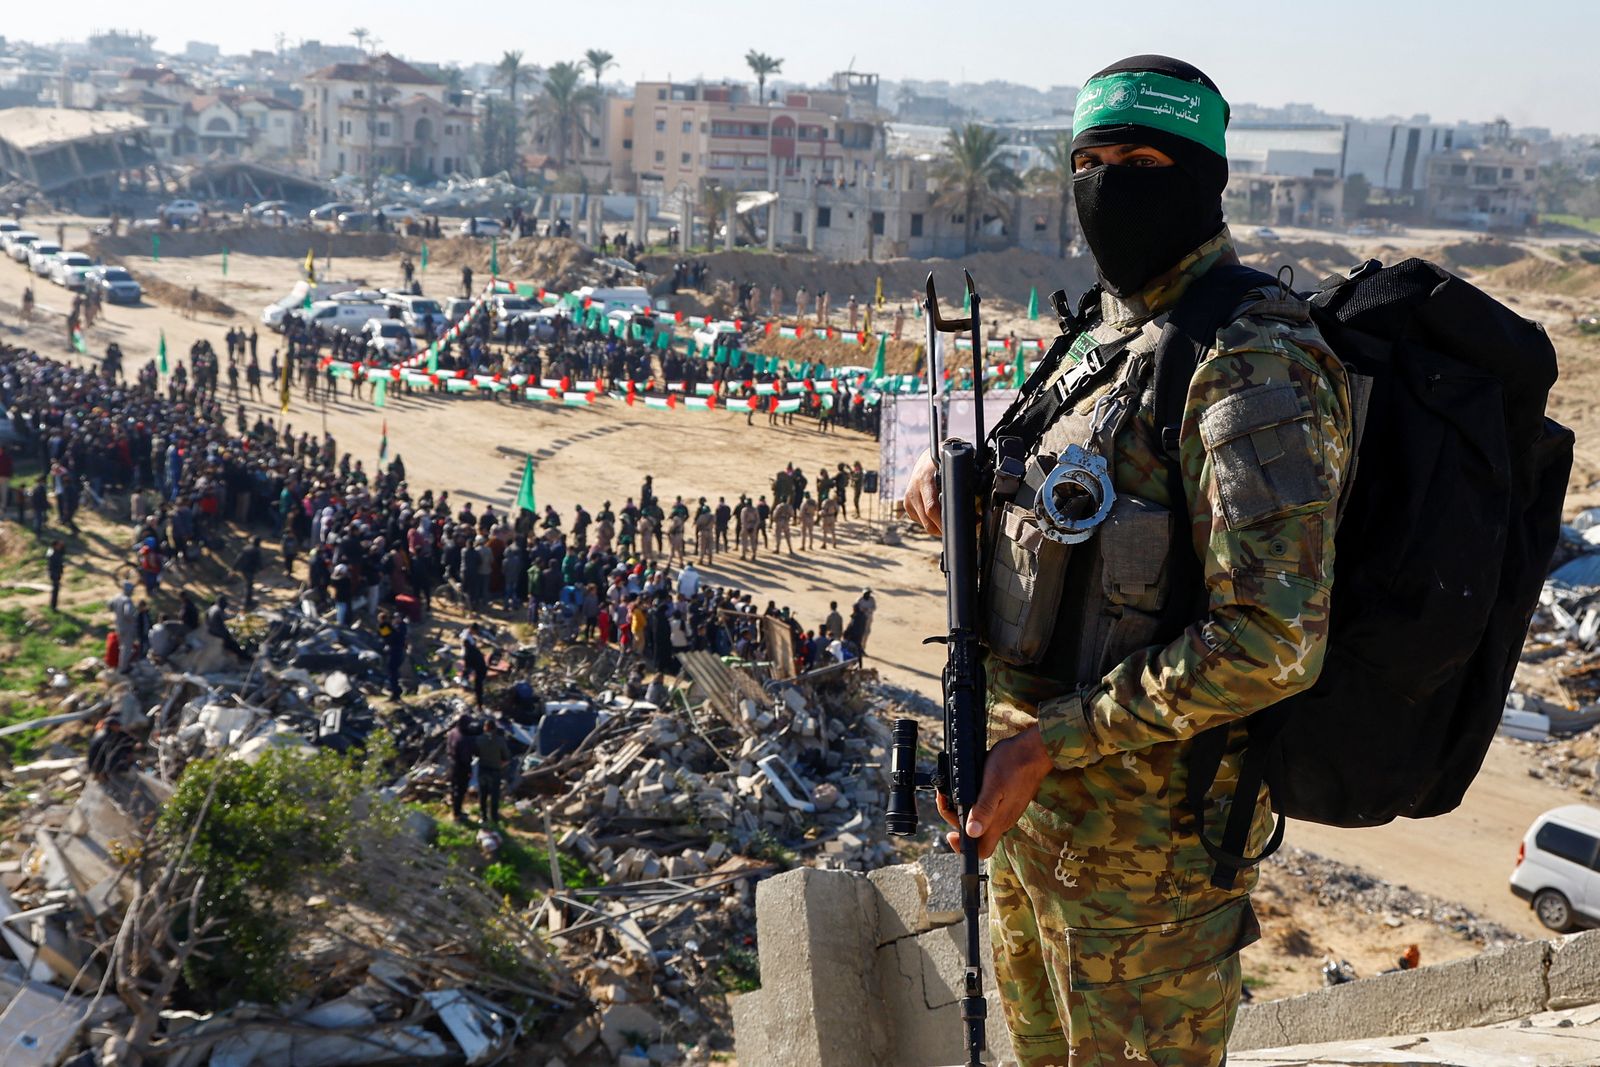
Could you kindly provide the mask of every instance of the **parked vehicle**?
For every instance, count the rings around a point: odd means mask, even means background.
[[[375,228],[375,221],[373,215],[364,211],[355,210],[340,213],[336,219],[336,224],[339,230],[346,233],[367,231]]]
[[[310,210],[308,214],[309,219],[314,222],[334,222],[340,214],[357,210],[355,205],[342,202],[329,202]]]
[[[403,323],[398,320],[385,318],[371,318],[361,327],[360,334],[365,339],[365,347],[377,358],[387,360],[403,359],[415,353],[416,346],[415,341]]]
[[[1521,843],[1510,881],[1512,893],[1529,902],[1541,923],[1557,933],[1600,924],[1600,809],[1575,803],[1546,811],[1535,819]]]
[[[389,226],[400,227],[420,220],[423,216],[418,210],[399,203],[391,203],[379,207],[376,213],[381,213]]]
[[[6,235],[4,239],[4,247],[8,254],[17,262],[25,264],[28,260],[28,251],[30,246],[40,240],[40,235],[31,231],[19,230]]]
[[[1275,231],[1268,227],[1263,226],[1258,228],[1255,232],[1255,239],[1262,242],[1275,242],[1279,240],[1279,236]]]
[[[74,291],[81,291],[86,287],[86,275],[95,265],[91,257],[82,252],[64,251],[56,256],[50,266],[50,279],[57,284]]]
[[[283,200],[263,200],[247,206],[243,209],[243,214],[247,217],[259,220],[269,213],[287,213],[290,206],[288,202]]]
[[[482,217],[464,219],[459,228],[459,234],[463,236],[492,237],[499,237],[502,233],[502,227],[500,221],[490,218]]]
[[[387,310],[381,303],[373,303],[333,300],[315,301],[305,314],[310,320],[319,324],[326,329],[339,326],[358,328],[369,319],[385,317]]]
[[[447,326],[444,310],[437,301],[429,297],[406,294],[390,294],[387,303],[398,312],[398,318],[412,334],[419,337],[425,335],[427,323],[431,322],[435,335],[441,334]]]
[[[586,298],[594,305],[598,305],[604,312],[619,309],[641,309],[651,307],[651,302],[648,290],[641,286],[602,288],[584,286],[575,291],[580,298]]]
[[[114,266],[93,267],[86,275],[88,285],[97,288],[106,302],[118,304],[138,304],[142,298],[142,287],[125,268]]]
[[[312,283],[303,280],[296,283],[289,293],[265,307],[260,316],[261,323],[273,329],[280,329],[286,312],[305,307],[308,295],[313,301],[331,299],[357,290],[357,283],[350,281],[323,281]]]
[[[171,222],[181,222],[185,223],[196,221],[201,217],[202,211],[200,204],[194,200],[181,199],[169,201],[158,210],[158,214]]]
[[[42,277],[48,276],[50,271],[50,261],[62,251],[62,246],[52,241],[36,241],[28,248],[27,262],[31,270],[36,274]]]
[[[738,332],[733,322],[724,320],[711,322],[693,332],[692,336],[698,348],[708,348],[714,346],[719,340],[731,335],[737,336]]]

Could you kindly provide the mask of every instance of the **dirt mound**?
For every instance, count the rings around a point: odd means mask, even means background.
[[[495,246],[483,238],[446,237],[429,240],[429,270],[470,266],[478,276],[487,278],[492,248],[497,252],[501,276],[509,279],[533,281],[547,288],[564,291],[595,282],[590,267],[596,257],[592,252],[571,239],[538,237],[521,239],[501,239]],[[409,238],[406,243],[415,259],[420,253],[420,241]]]
[[[1531,254],[1526,248],[1491,240],[1477,241],[1463,241],[1441,248],[1436,255],[1429,257],[1452,271],[1502,267],[1528,258]]]
[[[140,282],[145,299],[164,304],[180,310],[187,306],[190,298],[190,287],[172,283],[153,276],[147,272],[139,274]],[[201,289],[195,303],[195,309],[204,314],[225,318],[232,318],[241,315],[240,310]]]
[[[799,339],[773,337],[760,339],[750,347],[762,355],[811,363],[820,362],[830,367],[847,366],[872,366],[876,355],[876,344],[862,346],[842,341],[810,337]],[[910,374],[917,370],[919,344],[912,341],[888,341],[886,346],[885,361],[886,372],[890,374]]]
[[[773,254],[744,250],[691,257],[708,265],[711,286],[720,281],[753,283],[760,289],[764,309],[771,286],[779,285],[786,305],[791,306],[798,288],[803,285],[811,295],[826,289],[837,316],[853,293],[860,302],[873,298],[880,276],[891,311],[897,304],[909,307],[921,297],[929,271],[934,273],[944,300],[959,306],[962,268],[970,271],[983,297],[1025,306],[1032,288],[1037,287],[1042,307],[1051,291],[1060,288],[1077,293],[1094,282],[1093,263],[1086,257],[1058,258],[1024,250],[979,253],[959,259],[898,259],[841,263],[806,254]],[[644,256],[644,269],[670,277],[673,263],[682,257],[671,255]]]
[[[394,253],[402,245],[402,239],[393,234],[340,234],[318,231],[259,228],[239,228],[168,232],[160,234],[160,255],[178,257],[217,255],[225,248],[236,254],[303,258],[308,250],[314,250],[318,258],[379,256]],[[146,233],[91,238],[88,247],[90,253],[112,260],[124,257],[148,257],[152,249],[151,235]]]
[[[1262,270],[1275,274],[1284,266],[1290,267],[1294,275],[1294,285],[1298,288],[1308,288],[1332,275],[1346,273],[1363,258],[1344,244],[1320,241],[1289,241],[1260,244],[1240,240],[1237,245],[1241,261]]]
[[[1586,298],[1600,298],[1600,266],[1578,259],[1564,261],[1528,256],[1486,273],[1482,279],[1483,283],[1506,289],[1553,293]]]

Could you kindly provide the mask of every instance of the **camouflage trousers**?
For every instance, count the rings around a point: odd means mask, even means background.
[[[1004,837],[990,862],[991,918],[997,980],[1015,1053],[1022,1067],[1107,1067],[1146,1063],[1158,1067],[1214,1067],[1223,1063],[1240,996],[1239,950],[1259,935],[1246,891],[1224,892],[1210,887],[1207,873],[1105,868],[1083,862],[1065,845],[1055,854],[1015,832]]]

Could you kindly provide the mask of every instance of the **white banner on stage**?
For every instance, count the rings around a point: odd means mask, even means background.
[[[884,396],[880,443],[879,492],[886,508],[890,510],[902,499],[917,459],[930,443],[928,394]],[[971,440],[974,432],[974,407],[972,393],[953,393],[943,403],[945,425],[942,436],[954,436]],[[986,431],[994,426],[1016,395],[1014,389],[984,393],[984,414]]]

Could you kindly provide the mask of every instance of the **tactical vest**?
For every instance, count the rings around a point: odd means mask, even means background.
[[[1154,323],[1134,330],[1101,323],[1074,341],[1080,367],[1100,359],[1119,361],[1109,378],[1080,402],[1063,404],[1043,433],[1010,447],[1011,456],[1000,455],[989,493],[983,639],[991,654],[1014,666],[1045,668],[1038,673],[1062,683],[1064,689],[1098,680],[1135,650],[1160,643],[1175,631],[1167,616],[1175,538],[1184,527],[1166,505],[1115,491],[1116,442],[1140,410],[1153,402],[1153,356],[1161,331]],[[1092,468],[1096,460],[1105,465],[1104,498],[1083,492],[1080,483],[1050,476],[1065,463]],[[1054,494],[1057,513],[1076,519],[1077,533],[1065,537],[1036,506],[1042,494]],[[1025,388],[1013,411],[1061,387],[1067,379],[1060,372]]]

